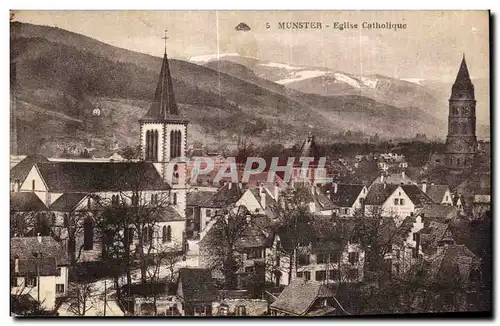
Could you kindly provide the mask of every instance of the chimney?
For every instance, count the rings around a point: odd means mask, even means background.
[[[384,174],[381,174],[380,177],[380,182],[383,183],[384,183]],[[385,189],[385,186],[384,187]]]
[[[259,188],[260,200],[261,198],[260,203],[262,207],[262,209],[266,209],[266,192],[262,184],[260,184]]]
[[[19,271],[19,257],[16,256],[14,259],[14,269],[15,273],[18,273]]]
[[[421,189],[422,187],[422,192],[426,193],[427,189],[427,183],[424,179],[424,181],[422,181],[422,185]]]
[[[335,182],[331,185],[333,185],[333,192],[335,195],[338,191],[338,184],[339,183]]]
[[[276,201],[278,201],[279,195],[280,190],[278,185],[276,182],[274,190],[274,196]]]

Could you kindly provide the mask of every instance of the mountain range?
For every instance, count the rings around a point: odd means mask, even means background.
[[[233,146],[243,138],[256,144],[273,142],[288,145],[301,142],[309,131],[315,134],[320,142],[333,142],[336,134],[350,130],[383,137],[412,137],[423,132],[429,137],[443,137],[446,133],[446,106],[441,106],[440,92],[435,88],[379,75],[362,77],[323,68],[295,67],[232,54],[189,58],[185,60],[169,59],[176,98],[182,114],[191,121],[188,127],[188,144],[199,141],[210,147]],[[16,66],[16,122],[20,155],[35,152],[56,156],[65,151],[76,151],[85,148],[104,153],[111,148],[138,145],[139,133],[138,119],[146,113],[152,99],[161,64],[161,58],[116,47],[85,36],[57,28],[13,22],[11,26],[11,60]],[[100,112],[98,116],[92,114],[97,107]]]

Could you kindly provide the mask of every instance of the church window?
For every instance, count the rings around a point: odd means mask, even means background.
[[[167,227],[165,226],[163,226],[162,231],[162,243],[165,243],[167,240]]]
[[[166,234],[166,240],[167,242],[171,242],[172,240],[172,230],[170,224],[168,227],[167,225]]]
[[[158,131],[156,130],[150,130],[146,131],[146,160],[149,161],[157,161],[158,159]]]
[[[461,165],[460,164],[460,160],[461,159],[457,158],[457,166]]]
[[[93,249],[94,239],[94,228],[92,220],[89,218],[84,221],[84,246],[83,250],[91,250]]]
[[[173,193],[173,200],[172,201],[173,205],[177,205],[177,193]]]
[[[171,131],[170,136],[170,159],[173,159],[181,156],[181,131],[177,130],[173,131]]]
[[[177,164],[175,164],[173,170],[172,180],[172,184],[178,184],[179,182],[179,168]]]

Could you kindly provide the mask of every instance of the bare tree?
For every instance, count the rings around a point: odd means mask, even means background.
[[[235,207],[230,205],[227,209],[223,210],[222,215],[216,217],[216,221],[202,241],[202,249],[208,259],[208,264],[210,268],[220,271],[224,277],[224,284],[227,289],[232,289],[236,288],[236,274],[241,266],[241,256],[237,251],[236,245],[248,228],[252,225],[253,215],[249,213],[245,206]]]
[[[96,290],[93,283],[88,282],[84,283],[75,283],[71,284],[69,291],[69,304],[68,311],[78,316],[85,316],[87,312],[93,308],[92,297],[94,297]]]

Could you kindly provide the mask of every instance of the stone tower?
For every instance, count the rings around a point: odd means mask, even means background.
[[[471,81],[464,56],[457,76],[452,88],[452,92],[449,101],[448,133],[446,141],[446,159],[445,163],[450,170],[461,171],[471,168],[474,162],[475,156],[477,152],[476,127],[476,102],[474,92],[474,86]]]
[[[153,101],[148,112],[140,121],[141,152],[143,160],[148,162],[152,162],[162,177],[172,188],[174,199],[173,205],[183,217],[185,216],[186,200],[186,163],[185,158],[186,154],[187,132],[188,121],[182,118],[175,100],[172,78],[170,72],[166,49],[165,50],[163,61],[158,82]]]

